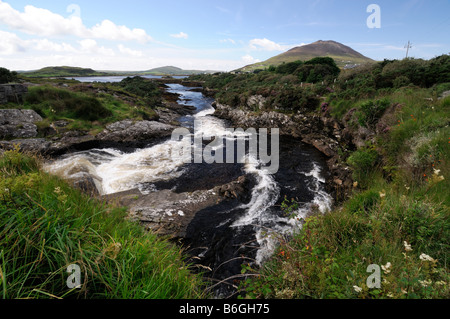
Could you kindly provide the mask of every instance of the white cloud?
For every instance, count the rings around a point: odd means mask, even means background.
[[[100,47],[95,40],[91,39],[84,39],[86,40],[82,40],[78,41],[81,47],[82,54],[83,53],[96,53],[102,55],[109,56],[113,56],[115,55],[114,50],[110,49],[111,48]]]
[[[47,39],[34,39],[27,41],[30,43],[29,48],[41,51],[58,52],[76,52],[76,50],[72,45],[65,43],[61,43],[61,44],[50,41]]]
[[[126,47],[119,43],[118,48],[121,53],[135,57],[142,57],[144,55],[142,51],[134,50],[131,49]]]
[[[232,43],[234,46],[236,43],[236,41],[230,38],[226,39],[224,39],[220,40],[220,43]]]
[[[15,34],[10,32],[0,31],[0,55],[10,55],[27,52],[32,50],[41,51],[55,52],[59,53],[64,52],[76,52],[75,48],[69,44],[65,43],[56,43],[51,41],[47,39],[38,39],[24,40],[20,38]]]
[[[0,30],[0,55],[12,55],[21,52],[25,51],[25,44],[23,40],[19,38],[16,34],[3,31]]]
[[[72,35],[81,38],[90,38],[111,40],[132,41],[136,41],[140,43],[145,43],[153,39],[142,29],[131,29],[125,26],[119,26],[108,20],[105,20],[91,28],[87,28],[83,23],[80,17],[73,15],[67,18],[46,9],[37,8],[28,4],[25,8],[23,12],[19,12],[6,3],[0,0],[0,22],[8,26],[12,29],[29,34],[48,37],[57,36]]]
[[[187,36],[189,35],[183,32],[181,32],[177,34],[171,34],[170,36],[174,38],[177,38],[188,39],[189,36]]]
[[[242,61],[247,65],[257,63],[262,61],[258,59],[256,59],[250,55],[246,54],[248,55],[246,55],[242,57]]]
[[[99,24],[95,25],[90,31],[90,32],[94,38],[112,40],[128,41],[132,40],[141,43],[145,43],[152,40],[150,36],[146,34],[145,30],[141,29],[132,29],[132,30],[125,26],[118,26],[109,20],[104,20]]]
[[[293,47],[292,45],[281,45],[274,42],[265,38],[263,39],[254,39],[250,40],[249,45],[250,49],[254,50],[273,51],[285,51]]]

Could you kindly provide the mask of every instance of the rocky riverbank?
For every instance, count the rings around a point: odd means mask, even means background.
[[[355,141],[361,140],[361,136],[364,132],[353,132],[350,125],[351,120],[350,118],[344,123],[340,123],[327,114],[326,110],[321,114],[312,113],[308,114],[304,114],[288,115],[274,111],[257,113],[245,110],[238,109],[215,102],[213,105],[216,110],[214,116],[231,121],[233,126],[245,129],[250,128],[279,128],[281,135],[293,136],[305,143],[313,146],[328,158],[327,163],[330,172],[330,176],[327,180],[327,189],[334,194],[336,199],[340,200],[349,196],[353,187],[352,170],[342,160],[340,156],[340,150],[345,150],[355,147]]]

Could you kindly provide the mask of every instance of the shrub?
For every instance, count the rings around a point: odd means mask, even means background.
[[[5,68],[1,68],[0,66],[0,84],[3,84],[17,81],[18,79],[17,75],[18,76],[17,72],[14,71],[12,72],[9,70]]]
[[[379,161],[379,156],[376,150],[372,148],[368,148],[366,149],[360,149],[355,152],[347,159],[347,163],[353,168],[353,179],[359,183],[363,187],[367,187],[371,181],[370,179],[371,175],[375,172],[377,165]]]
[[[390,101],[386,99],[374,101],[369,101],[361,104],[360,110],[357,114],[358,120],[360,125],[366,127],[373,127],[381,117],[390,105]]]
[[[74,93],[67,90],[60,89],[44,86],[40,87],[31,87],[25,97],[25,103],[29,105],[42,116],[47,117],[53,117],[57,116],[90,121],[94,121],[112,115],[112,112],[103,106],[99,100],[93,97],[80,93]]]

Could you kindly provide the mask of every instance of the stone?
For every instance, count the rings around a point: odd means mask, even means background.
[[[0,112],[0,138],[5,139],[14,139],[33,138],[37,136],[38,132],[38,128],[34,123],[42,121],[42,117],[33,110],[7,109],[2,109]]]
[[[4,85],[0,85],[0,104],[5,104],[9,102],[18,103],[22,102],[23,101],[23,97],[28,91],[28,90],[27,86],[20,84],[2,84]]]
[[[97,138],[104,141],[109,141],[123,143],[149,140],[149,139],[166,137],[170,136],[175,128],[174,126],[154,121],[142,121],[134,122],[130,120],[125,120],[107,126],[103,132],[97,135]]]

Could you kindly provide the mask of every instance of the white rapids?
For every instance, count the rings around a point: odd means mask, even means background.
[[[125,153],[115,149],[95,149],[67,155],[44,166],[45,171],[69,180],[88,174],[93,178],[99,190],[102,195],[111,194],[138,188],[145,193],[140,187],[144,184],[150,184],[155,182],[179,178],[184,172],[185,163],[182,156],[177,156],[172,151],[179,141],[169,140],[160,144],[143,149],[139,149],[132,153]],[[256,238],[260,247],[257,253],[256,260],[259,265],[271,255],[277,244],[277,238],[274,234],[282,235],[291,234],[302,225],[296,218],[282,217],[270,213],[270,209],[280,200],[280,187],[272,174],[256,160],[252,159],[244,165],[245,173],[255,176],[256,184],[252,190],[250,203],[238,207],[245,210],[245,214],[232,223],[232,228],[238,229],[245,226],[254,226]],[[300,219],[305,217],[313,205],[318,206],[321,212],[325,212],[331,208],[332,198],[323,188],[324,182],[319,164],[313,163],[313,169],[303,175],[313,180],[308,187],[315,194],[312,202],[301,205],[296,214]],[[212,116],[214,109],[211,105],[212,100],[206,100],[197,114],[185,117],[202,122],[195,134],[203,134],[207,136],[227,136],[228,132],[224,121]],[[201,93],[191,92],[180,86],[172,85],[170,90],[183,95],[184,104],[189,104],[188,100],[203,98]]]

